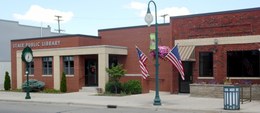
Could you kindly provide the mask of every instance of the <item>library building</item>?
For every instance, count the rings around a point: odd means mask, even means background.
[[[170,23],[158,24],[158,40],[159,46],[165,46],[171,48],[178,45],[180,55],[184,69],[185,77],[183,81],[178,71],[170,62],[163,58],[159,58],[159,90],[174,93],[190,93],[192,84],[224,84],[228,79],[234,84],[240,84],[247,83],[260,85],[260,8],[252,8],[250,9],[245,9],[219,12],[170,17]],[[127,73],[119,80],[125,82],[129,80],[138,80],[141,82],[143,94],[155,89],[155,59],[149,48],[150,44],[150,34],[155,32],[155,25],[148,27],[145,24],[140,26],[132,26],[98,30],[98,36],[94,36],[78,34],[73,34],[45,37],[26,38],[22,39],[11,40],[11,51],[12,89],[21,89],[23,81],[26,81],[26,66],[21,57],[22,51],[27,46],[31,48],[33,52],[33,60],[29,67],[29,78],[39,80],[45,82],[45,88],[59,90],[60,86],[61,78],[63,71],[66,75],[68,92],[77,92],[86,87],[100,88],[104,91],[105,85],[108,81],[109,77],[106,71],[112,64],[122,64]],[[146,79],[143,79],[139,65],[136,46],[148,57],[146,64],[150,76]]]

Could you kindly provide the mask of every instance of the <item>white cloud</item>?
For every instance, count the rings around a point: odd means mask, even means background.
[[[132,9],[141,10],[145,10],[147,8],[147,4],[139,2],[133,1],[128,5],[128,8]]]
[[[171,7],[169,8],[165,8],[161,10],[158,11],[158,16],[165,15],[163,14],[168,14],[169,15],[166,19],[165,17],[165,21],[168,22],[169,22],[169,17],[170,15],[170,17],[173,16],[177,16],[186,15],[190,14],[190,11],[185,7]],[[162,17],[161,19],[163,19]]]
[[[171,16],[177,16],[186,15],[190,14],[190,12],[188,8],[184,7],[167,7],[169,8],[160,9],[156,12],[158,13],[157,15],[159,20],[163,20],[163,18],[159,18],[161,15],[168,14],[168,17],[166,18],[165,18],[167,23],[168,21],[169,23],[169,17]],[[128,5],[128,8],[133,9],[138,11],[138,16],[144,18],[145,15],[147,11],[147,5],[148,4],[139,2],[133,1]],[[151,7],[151,11],[153,14],[154,16],[154,7]]]
[[[69,21],[70,21],[73,16],[73,13],[71,12],[64,12],[57,10],[51,9],[47,9],[37,5],[32,5],[28,11],[24,14],[13,14],[13,15],[16,19],[25,20],[29,20],[39,22],[51,23],[58,22],[54,19],[58,19],[54,16],[57,15],[62,16],[61,20],[62,20],[64,21],[60,21],[65,23]]]

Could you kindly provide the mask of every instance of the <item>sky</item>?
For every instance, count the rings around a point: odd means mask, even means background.
[[[57,19],[54,15],[61,16],[61,29],[64,30],[63,33],[75,34],[98,35],[98,29],[107,29],[112,28],[145,25],[144,18],[149,0],[0,0],[0,19],[9,20],[19,21],[20,24],[34,26],[39,26],[47,27],[49,24],[53,32],[58,28]],[[166,17],[166,22],[169,22],[169,16],[175,16],[206,13],[251,8],[260,7],[260,0],[153,0],[156,2],[158,15],[158,23],[164,23],[164,18],[160,16],[166,14],[170,15]],[[150,7],[152,12],[154,12],[154,7],[152,3]]]

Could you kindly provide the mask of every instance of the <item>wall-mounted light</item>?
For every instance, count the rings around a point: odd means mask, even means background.
[[[218,39],[214,39],[214,44],[213,53],[216,53],[217,51]]]

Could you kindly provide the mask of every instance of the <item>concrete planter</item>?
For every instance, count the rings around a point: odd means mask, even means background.
[[[190,84],[190,96],[195,97],[204,97],[219,98],[223,98],[223,87],[226,86],[232,86],[234,85],[218,84]],[[252,85],[252,99],[255,100],[260,100],[260,85]],[[244,93],[246,96],[250,93]],[[247,89],[243,91],[248,91]]]

